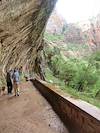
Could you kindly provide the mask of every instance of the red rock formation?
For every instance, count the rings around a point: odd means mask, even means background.
[[[66,23],[63,17],[59,14],[58,13],[56,10],[56,8],[51,15],[47,24],[46,28],[46,32],[56,34],[54,33],[58,34],[61,33],[64,25]]]

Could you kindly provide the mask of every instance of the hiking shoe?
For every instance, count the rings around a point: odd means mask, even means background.
[[[19,96],[19,94],[16,95]]]

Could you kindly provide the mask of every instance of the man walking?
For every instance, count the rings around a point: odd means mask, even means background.
[[[15,93],[15,96],[19,96],[19,84],[20,78],[19,77],[19,73],[17,69],[14,69],[14,72],[12,77],[13,79],[13,85]]]
[[[12,84],[10,72],[7,72],[6,78],[7,86],[8,94],[12,94]]]

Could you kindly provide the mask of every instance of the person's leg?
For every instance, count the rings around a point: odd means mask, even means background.
[[[19,83],[15,84],[17,85],[16,89],[17,88],[16,92],[17,90],[17,96],[19,96]]]
[[[14,88],[15,96],[17,96],[17,87],[15,81],[13,85]]]
[[[12,93],[12,83],[10,83],[10,93]]]
[[[8,81],[7,85],[8,95],[10,92],[10,86]]]
[[[8,94],[10,94],[10,84],[8,87]]]
[[[11,93],[11,85],[9,85],[9,93]]]

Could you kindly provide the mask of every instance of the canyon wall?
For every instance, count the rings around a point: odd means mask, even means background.
[[[41,55],[41,51],[43,48],[43,36],[46,24],[49,17],[52,11],[57,0],[12,0],[0,0],[0,71],[4,71],[12,68],[22,66],[27,62],[28,62],[30,70],[34,70],[32,69],[37,67],[35,66],[40,64],[36,63],[39,59]],[[41,59],[40,62],[41,64]]]

